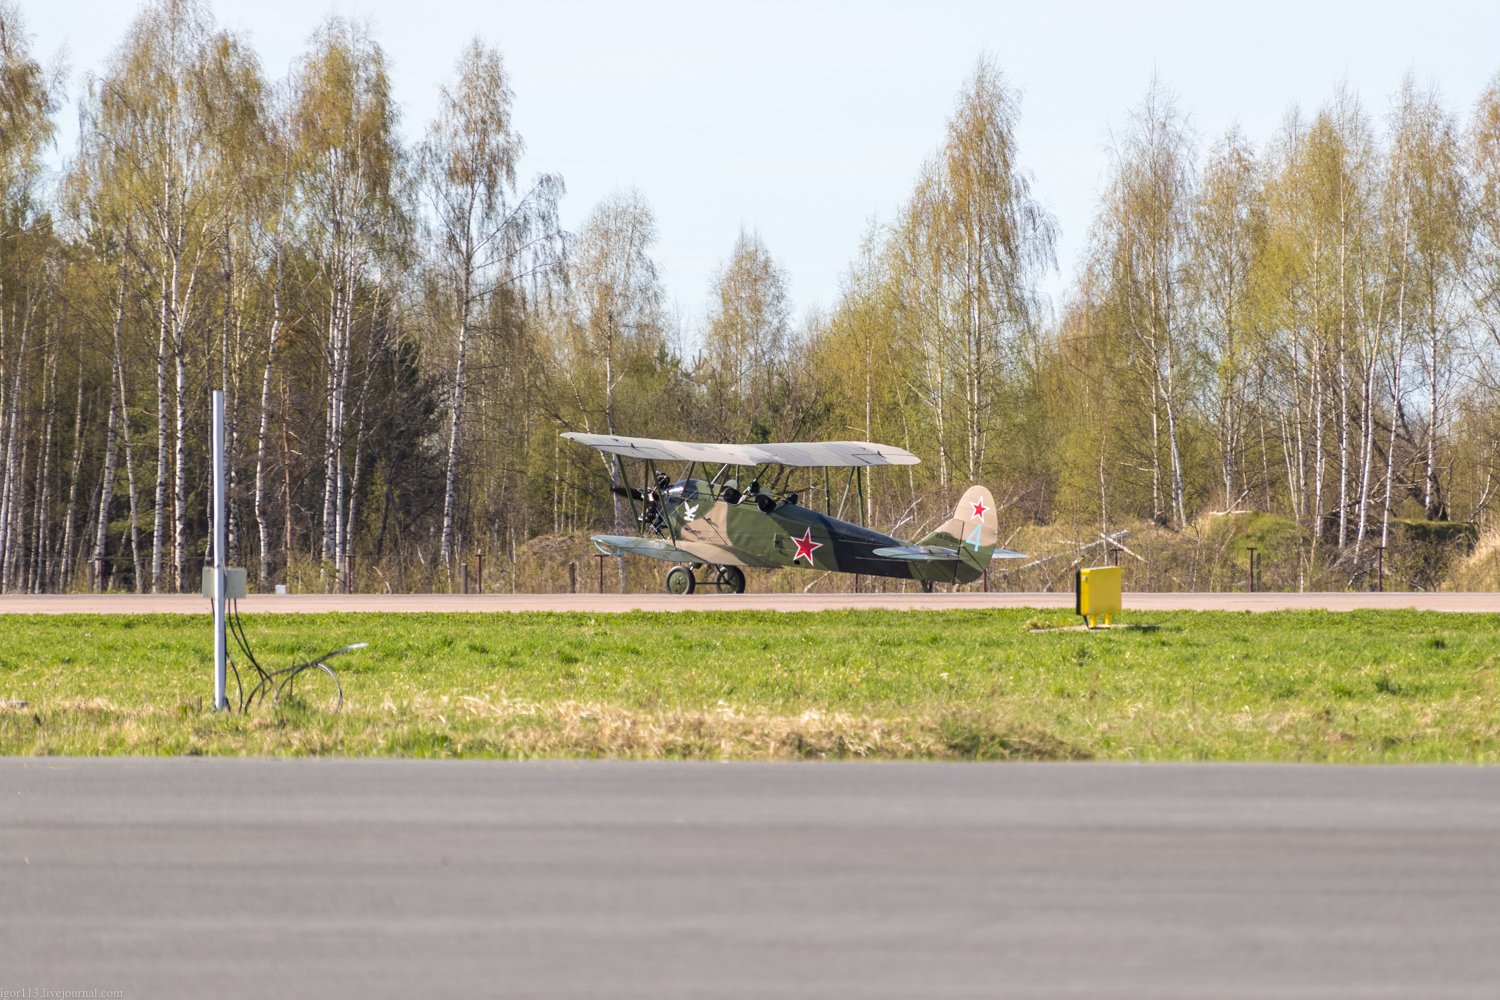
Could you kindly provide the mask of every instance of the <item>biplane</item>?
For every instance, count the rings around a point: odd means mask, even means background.
[[[591,537],[601,554],[640,556],[677,564],[665,574],[667,592],[690,595],[702,583],[722,593],[744,593],[746,568],[790,567],[916,580],[930,593],[934,583],[970,583],[980,578],[993,559],[1024,558],[1023,554],[998,547],[998,521],[991,492],[977,484],[966,491],[949,519],[917,542],[908,543],[843,518],[851,503],[861,520],[865,506],[865,469],[918,464],[919,458],[904,449],[866,442],[808,442],[753,444],[698,443],[570,432],[561,436],[615,457],[617,478],[611,489],[631,502],[640,535],[600,534]],[[638,462],[642,475],[639,486],[630,485],[627,460]],[[846,470],[837,506],[831,470]],[[820,470],[822,510],[805,500],[816,491]],[[676,479],[660,469],[663,464],[684,467]]]

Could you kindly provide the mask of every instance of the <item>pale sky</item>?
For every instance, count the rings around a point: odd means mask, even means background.
[[[501,50],[511,77],[517,123],[529,149],[521,173],[558,172],[566,182],[563,223],[575,232],[597,201],[618,187],[637,187],[657,214],[661,239],[656,251],[670,297],[691,334],[706,312],[709,286],[742,225],[756,230],[788,273],[796,315],[831,306],[871,219],[889,219],[909,192],[921,164],[939,145],[956,94],[981,53],[988,53],[1023,94],[1019,145],[1039,198],[1059,219],[1059,275],[1047,284],[1055,294],[1071,281],[1109,165],[1109,143],[1156,74],[1179,99],[1204,147],[1236,122],[1258,146],[1274,133],[1292,104],[1315,111],[1345,79],[1380,121],[1406,72],[1437,87],[1464,118],[1500,63],[1500,3],[1456,0],[1337,2],[1023,2],[825,3],[760,0],[752,3],[465,0],[258,0],[251,4],[219,0],[212,6],[219,23],[247,34],[272,79],[284,77],[318,24],[332,11],[368,21],[388,56],[408,138],[419,138],[462,46],[475,34]],[[86,72],[101,72],[139,7],[129,0],[19,0],[38,54],[48,62],[65,49],[71,87],[59,145],[69,153],[76,134],[76,103]]]

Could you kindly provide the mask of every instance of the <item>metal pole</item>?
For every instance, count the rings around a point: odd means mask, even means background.
[[[1378,592],[1383,592],[1383,556],[1384,546],[1377,546],[1378,562],[1377,586]]]
[[[1248,592],[1254,593],[1256,588],[1255,573],[1255,566],[1257,549],[1254,547],[1247,547],[1248,555]]]
[[[225,603],[225,558],[226,536],[225,507],[224,404],[223,390],[214,390],[212,394],[212,554],[213,560],[212,573],[214,691],[214,711],[227,710],[226,669],[227,653]]]
[[[476,553],[477,557],[477,592],[482,595],[484,592],[484,555],[482,549]]]

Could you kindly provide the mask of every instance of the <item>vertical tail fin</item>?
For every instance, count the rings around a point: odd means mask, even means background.
[[[942,546],[957,550],[961,555],[954,569],[956,582],[967,583],[978,579],[988,566],[998,541],[998,520],[992,496],[985,487],[976,485],[967,490],[957,505],[952,518],[916,544]]]

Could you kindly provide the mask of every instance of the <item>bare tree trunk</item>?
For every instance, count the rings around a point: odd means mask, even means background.
[[[461,284],[460,317],[457,333],[457,354],[454,372],[452,409],[444,481],[444,495],[439,558],[446,569],[452,558],[454,531],[454,509],[457,484],[458,455],[463,423],[466,382],[466,359],[468,344],[470,277],[467,271]]]
[[[3,478],[0,482],[0,593],[12,590],[21,549],[25,547],[24,508],[25,471],[28,463],[27,442],[23,440],[21,421],[25,407],[26,371],[31,320],[28,314],[20,319],[14,370],[10,379],[8,404],[0,414],[4,437],[4,459]],[[8,326],[18,325],[13,311]],[[5,338],[0,334],[0,344]]]
[[[1347,491],[1349,476],[1349,436],[1347,351],[1344,339],[1341,320],[1341,325],[1338,349],[1337,374],[1339,385],[1339,423],[1338,438],[1339,458],[1339,480],[1338,546],[1341,551],[1347,542],[1348,528],[1348,510]]]
[[[65,592],[70,588],[73,569],[73,548],[75,543],[78,491],[82,471],[83,449],[83,410],[85,381],[82,351],[78,360],[77,385],[73,434],[73,446],[65,507],[64,528],[59,557],[58,591]]]
[[[1310,368],[1313,424],[1311,428],[1313,452],[1312,485],[1312,538],[1311,549],[1315,550],[1321,537],[1324,513],[1323,492],[1326,463],[1324,435],[1325,431],[1325,387],[1322,368],[1323,360],[1316,320],[1315,318],[1313,337],[1313,358]]]
[[[611,314],[607,320],[609,325],[605,363],[605,415],[608,434],[617,434],[614,417],[614,399],[613,356],[616,339],[615,318]],[[612,489],[611,494],[613,504],[614,526],[616,533],[624,533],[625,529],[622,498]],[[628,584],[627,569],[624,559],[617,559],[618,590],[622,593],[626,592]],[[621,485],[622,464],[616,455],[609,473],[613,485]],[[602,456],[608,465],[610,457],[601,452]],[[654,484],[645,484],[648,488]]]
[[[1354,554],[1359,555],[1368,528],[1371,478],[1373,463],[1375,422],[1374,418],[1376,365],[1374,355],[1375,345],[1369,347],[1370,355],[1366,360],[1361,389],[1362,405],[1360,460],[1360,479],[1357,510],[1358,520]]]
[[[174,361],[175,377],[174,410],[175,435],[174,448],[172,588],[174,592],[182,592],[186,573],[187,545],[186,525],[187,511],[186,480],[187,476],[186,431],[187,381],[185,346],[180,329],[174,336]]]
[[[117,405],[111,398],[106,424],[106,444],[99,499],[97,531],[92,562],[96,574],[94,590],[102,593],[105,588],[105,576],[104,569],[107,552],[109,520],[109,511],[112,499],[117,449]]]
[[[1392,411],[1388,440],[1382,517],[1381,546],[1386,547],[1389,541],[1389,526],[1392,509],[1392,494],[1395,464],[1395,449],[1399,414],[1402,407],[1406,326],[1406,312],[1407,256],[1405,249],[1407,229],[1404,225],[1402,261],[1397,292],[1396,320],[1397,338],[1393,356]]]
[[[165,522],[167,481],[170,467],[168,461],[169,425],[167,391],[168,310],[166,286],[164,278],[161,289],[156,381],[157,429],[157,451],[151,571],[151,593],[160,593],[164,560]]]
[[[1347,541],[1348,528],[1349,437],[1347,335],[1347,242],[1348,210],[1345,178],[1341,175],[1339,189],[1338,305],[1339,315],[1337,354],[1337,374],[1339,394],[1339,503],[1337,545],[1341,553]]]
[[[1427,388],[1430,412],[1425,452],[1424,506],[1426,517],[1430,520],[1447,520],[1437,470],[1437,440],[1439,431],[1440,413],[1439,381],[1440,365],[1439,357],[1440,343],[1437,314],[1436,290],[1429,281],[1428,296],[1428,355]]]
[[[339,472],[337,458],[341,445],[341,430],[339,394],[342,320],[340,315],[342,302],[342,290],[336,285],[330,291],[330,300],[327,393],[325,407],[325,442],[322,541],[320,559],[326,561],[337,557],[337,524],[335,506],[337,495],[335,479]]]
[[[118,419],[119,433],[125,447],[130,525],[129,529],[133,571],[133,589],[138,593],[142,592],[146,583],[142,570],[139,532],[138,490],[130,426],[129,399],[124,368],[123,339],[123,316],[126,293],[125,279],[122,273],[116,292],[116,312],[112,328],[112,355],[110,392],[106,398],[110,407],[109,422],[112,428]],[[116,445],[112,432],[107,448]],[[113,462],[111,466],[110,478],[112,494]],[[96,559],[104,555],[101,551],[96,553]]]
[[[1162,482],[1160,456],[1160,416],[1159,403],[1161,398],[1160,379],[1160,371],[1156,359],[1152,358],[1153,365],[1151,419],[1152,489],[1153,518],[1159,518],[1166,510],[1162,496]]]
[[[354,450],[348,497],[348,512],[345,529],[346,537],[343,547],[345,563],[341,568],[348,575],[342,581],[346,589],[353,591],[356,585],[353,574],[348,572],[354,551],[361,481],[362,452],[366,427],[366,392],[362,390],[356,414],[356,423],[354,439]]]
[[[25,563],[27,540],[26,472],[30,464],[30,439],[23,436],[19,461],[12,478],[15,484],[11,504],[11,526],[8,533],[9,541],[8,549],[0,550],[0,560],[3,564],[3,570],[0,574],[0,590],[8,592],[24,587],[23,571]]]
[[[275,356],[280,334],[280,317],[279,294],[273,291],[272,305],[273,314],[261,384],[254,479],[253,510],[257,528],[259,564],[259,582],[263,587],[270,582],[269,527],[265,503],[266,447],[270,416],[270,402]]]
[[[119,374],[120,387],[120,423],[127,475],[129,522],[129,538],[134,576],[133,588],[136,593],[142,593],[145,585],[139,536],[138,485],[128,407],[126,403],[123,368]]]
[[[36,498],[29,578],[29,589],[34,593],[45,592],[48,575],[48,547],[51,465],[56,416],[57,359],[55,337],[49,334],[46,340],[45,373],[42,408],[44,415],[44,425],[37,481],[33,494]]]
[[[1174,354],[1169,337],[1165,354],[1166,363],[1164,404],[1167,421],[1168,446],[1172,477],[1172,502],[1178,524],[1182,526],[1187,525],[1182,464],[1179,447],[1175,399],[1174,374]]]

